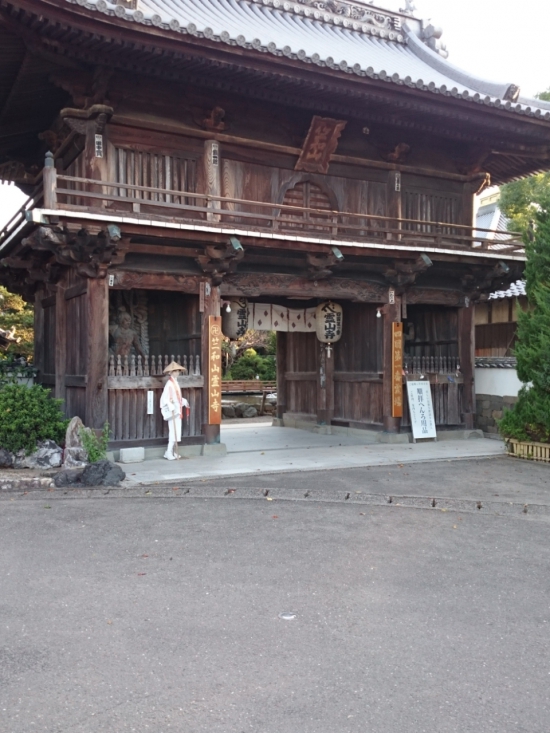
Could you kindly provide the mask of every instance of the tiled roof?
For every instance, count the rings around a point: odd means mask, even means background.
[[[519,280],[515,283],[511,284],[510,288],[504,291],[497,291],[493,293],[489,296],[489,300],[503,299],[524,296],[526,296],[525,281]]]
[[[475,368],[494,368],[517,369],[517,359],[514,357],[475,357]]]
[[[353,75],[381,80],[446,96],[459,97],[474,103],[514,111],[522,115],[538,117],[550,120],[550,104],[519,98],[519,88],[512,84],[498,84],[474,77],[447,62],[443,57],[445,51],[439,41],[439,30],[404,13],[393,13],[360,1],[336,0],[139,0],[137,9],[131,9],[112,0],[63,0],[118,19],[171,32],[298,60],[304,63],[338,70]]]

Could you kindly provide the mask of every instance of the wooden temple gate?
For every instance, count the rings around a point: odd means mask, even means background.
[[[342,338],[328,350],[313,332],[277,331],[278,417],[302,415],[319,424],[398,432],[409,427],[406,399],[397,408],[396,397],[408,378],[423,378],[431,384],[437,426],[474,427],[474,305],[492,291],[521,276],[525,256],[519,236],[475,227],[474,198],[488,183],[500,184],[539,170],[550,148],[550,109],[540,100],[524,103],[515,85],[496,85],[460,72],[425,47],[426,26],[409,11],[375,10],[362,0],[328,4],[321,13],[307,0],[291,3],[251,0],[262,12],[250,12],[249,4],[191,0],[185,5],[157,0],[158,12],[122,0],[82,2],[25,0],[25,13],[7,3],[0,20],[0,34],[8,46],[34,58],[14,76],[16,64],[0,61],[14,91],[0,100],[0,178],[21,185],[31,198],[0,234],[0,281],[35,304],[36,363],[41,383],[52,388],[69,415],[78,415],[92,428],[111,423],[113,446],[162,443],[167,433],[158,408],[163,369],[173,354],[187,366],[180,383],[190,407],[182,442],[220,442],[221,394],[208,323],[234,298],[295,309],[315,307],[330,300],[343,308]],[[27,109],[20,136],[1,121],[17,119]],[[268,15],[275,39],[265,48],[262,44]],[[248,29],[235,37],[212,29],[219,26]],[[392,340],[397,331],[404,340],[398,353]],[[294,47],[300,36],[312,54]]]

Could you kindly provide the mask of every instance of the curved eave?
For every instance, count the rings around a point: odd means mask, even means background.
[[[437,62],[429,63],[408,46],[408,38],[414,35],[404,30],[400,32],[373,28],[346,19],[317,12],[307,6],[296,3],[283,3],[279,0],[262,0],[262,4],[240,0],[178,0],[140,0],[139,9],[129,10],[120,5],[114,6],[104,0],[64,0],[64,3],[102,15],[116,25],[122,24],[140,27],[151,35],[155,31],[167,37],[187,37],[205,40],[235,49],[254,51],[348,74],[382,81],[521,115],[550,121],[550,109],[512,101],[479,90],[498,91],[498,86],[463,73],[460,81],[453,67],[435,54]],[[510,85],[500,85],[503,97]],[[291,6],[292,12],[283,10],[286,5]],[[424,47],[428,58],[433,52]]]

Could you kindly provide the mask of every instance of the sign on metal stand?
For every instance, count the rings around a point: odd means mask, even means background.
[[[414,443],[419,439],[433,439],[437,441],[437,437],[430,385],[428,381],[408,381],[407,386],[409,410]]]

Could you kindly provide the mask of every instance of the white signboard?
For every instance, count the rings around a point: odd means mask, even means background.
[[[154,414],[154,391],[150,390],[147,393],[147,414],[150,415]]]
[[[408,400],[411,423],[414,440],[423,439],[437,439],[434,414],[430,386],[429,381],[407,381]]]

